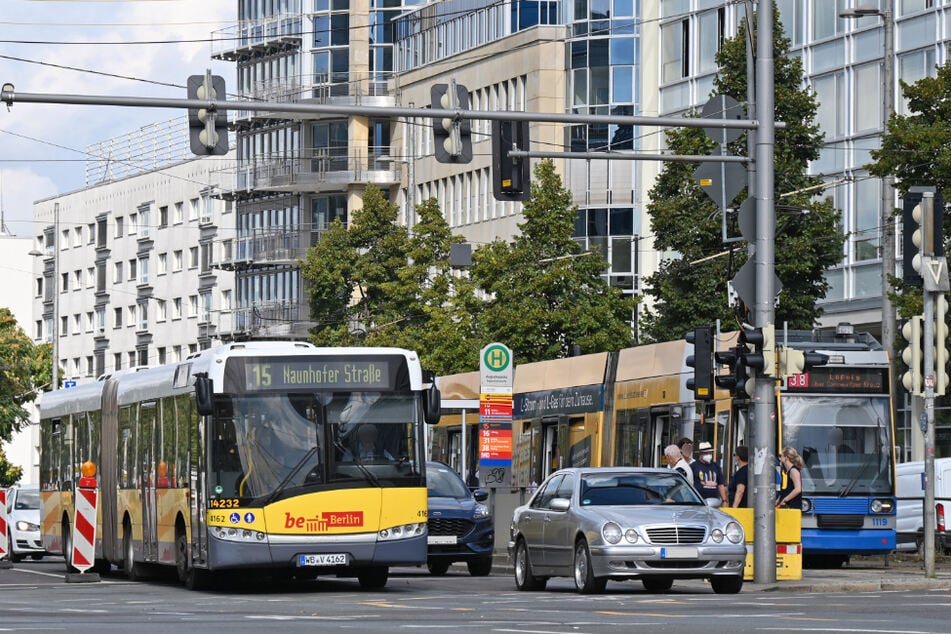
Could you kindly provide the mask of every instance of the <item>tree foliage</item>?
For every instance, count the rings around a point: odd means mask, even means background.
[[[618,349],[632,345],[631,322],[636,301],[608,285],[602,274],[608,266],[603,255],[594,250],[582,252],[581,245],[572,238],[577,209],[550,160],[543,160],[535,166],[530,199],[524,204],[520,233],[509,243],[499,239],[475,251],[472,276],[476,284],[489,298],[479,318],[479,325],[484,341],[501,341],[510,347],[517,362],[522,363],[568,356],[577,344],[583,353]]]
[[[37,396],[37,388],[49,384],[52,370],[51,346],[47,344],[35,345],[19,326],[11,311],[6,308],[0,308],[0,440],[9,441],[13,435],[30,422],[30,413],[22,406],[35,400]]]
[[[934,186],[946,202],[944,218],[945,222],[943,235],[947,236],[947,202],[951,200],[951,116],[951,62],[937,68],[935,77],[926,77],[912,84],[901,81],[901,88],[908,105],[908,115],[893,114],[888,122],[887,131],[883,137],[881,149],[870,152],[875,162],[868,166],[871,174],[881,177],[894,175],[896,188],[902,195],[915,185]],[[907,318],[922,312],[923,299],[919,288],[907,285],[893,275],[890,280],[893,291],[891,295],[902,317]]]
[[[839,215],[829,200],[815,200],[807,193],[791,193],[820,186],[821,177],[807,175],[808,161],[818,158],[822,135],[814,121],[817,109],[815,94],[804,88],[801,60],[788,55],[790,44],[777,17],[774,27],[775,90],[775,118],[787,125],[775,133],[774,185],[777,214],[775,253],[775,271],[782,284],[776,321],[794,328],[811,328],[822,311],[815,303],[829,290],[824,272],[841,261],[844,238],[838,227]],[[696,164],[667,162],[652,189],[648,206],[655,248],[670,255],[662,261],[656,273],[645,279],[645,293],[655,299],[654,307],[639,320],[640,330],[644,340],[662,341],[677,339],[698,323],[733,322],[738,316],[728,305],[727,284],[747,259],[746,243],[722,244],[720,209],[692,179]],[[743,105],[747,100],[746,48],[747,26],[743,19],[736,36],[725,41],[716,58],[720,70],[714,82],[715,93],[731,96]],[[710,154],[716,146],[700,129],[683,128],[667,132],[667,145],[673,154]],[[746,134],[728,148],[731,154],[747,155]],[[734,212],[730,217],[729,236],[740,235]],[[746,195],[745,189],[731,206],[737,208]]]

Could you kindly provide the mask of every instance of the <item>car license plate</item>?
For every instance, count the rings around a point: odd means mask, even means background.
[[[693,559],[698,557],[698,549],[694,547],[665,547],[661,549],[661,559]]]
[[[348,561],[348,555],[340,552],[333,554],[303,554],[299,555],[298,566],[302,567],[309,566],[328,566],[347,565]]]
[[[444,536],[442,535],[429,535],[428,538],[428,544],[433,545],[452,545],[456,544],[458,540],[457,536],[453,535]]]

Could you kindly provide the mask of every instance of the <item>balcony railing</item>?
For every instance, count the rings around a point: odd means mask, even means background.
[[[221,57],[227,59],[229,55],[241,51],[269,45],[279,42],[299,42],[302,37],[302,15],[285,14],[256,20],[244,21],[213,32],[212,37],[212,57]]]
[[[347,153],[348,148],[317,148],[303,151],[299,155],[275,154],[260,155],[253,160],[239,163],[233,176],[236,190],[293,191],[338,187],[359,183],[373,183],[379,185],[394,185],[399,183],[401,178],[401,163],[391,160],[388,146],[369,147],[367,152]],[[223,174],[227,178],[233,174]]]
[[[255,230],[250,235],[240,236],[236,239],[235,257],[238,262],[252,262],[259,265],[290,263],[295,262],[305,256],[309,248],[314,245],[319,238],[319,232],[313,231],[265,230]]]

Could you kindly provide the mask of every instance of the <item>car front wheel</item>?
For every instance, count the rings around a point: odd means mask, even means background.
[[[605,590],[607,579],[594,576],[592,568],[590,554],[587,543],[583,540],[579,540],[575,545],[574,566],[574,578],[576,590],[580,593],[585,594],[591,594],[600,593]]]
[[[742,588],[744,580],[742,576],[717,576],[710,579],[711,585],[715,593],[720,594],[734,594],[739,593]]]
[[[547,579],[541,577],[537,577],[532,573],[530,560],[527,546],[524,540],[519,540],[516,545],[514,568],[515,583],[518,590],[522,591],[539,590],[543,590],[547,584]]]
[[[467,566],[470,576],[488,576],[491,572],[493,564],[493,561],[491,557],[480,559],[467,561]]]

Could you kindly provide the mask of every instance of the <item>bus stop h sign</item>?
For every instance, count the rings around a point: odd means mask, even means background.
[[[512,350],[502,343],[490,343],[480,351],[480,379],[481,393],[500,393],[511,394],[514,383],[514,366],[512,362]]]

